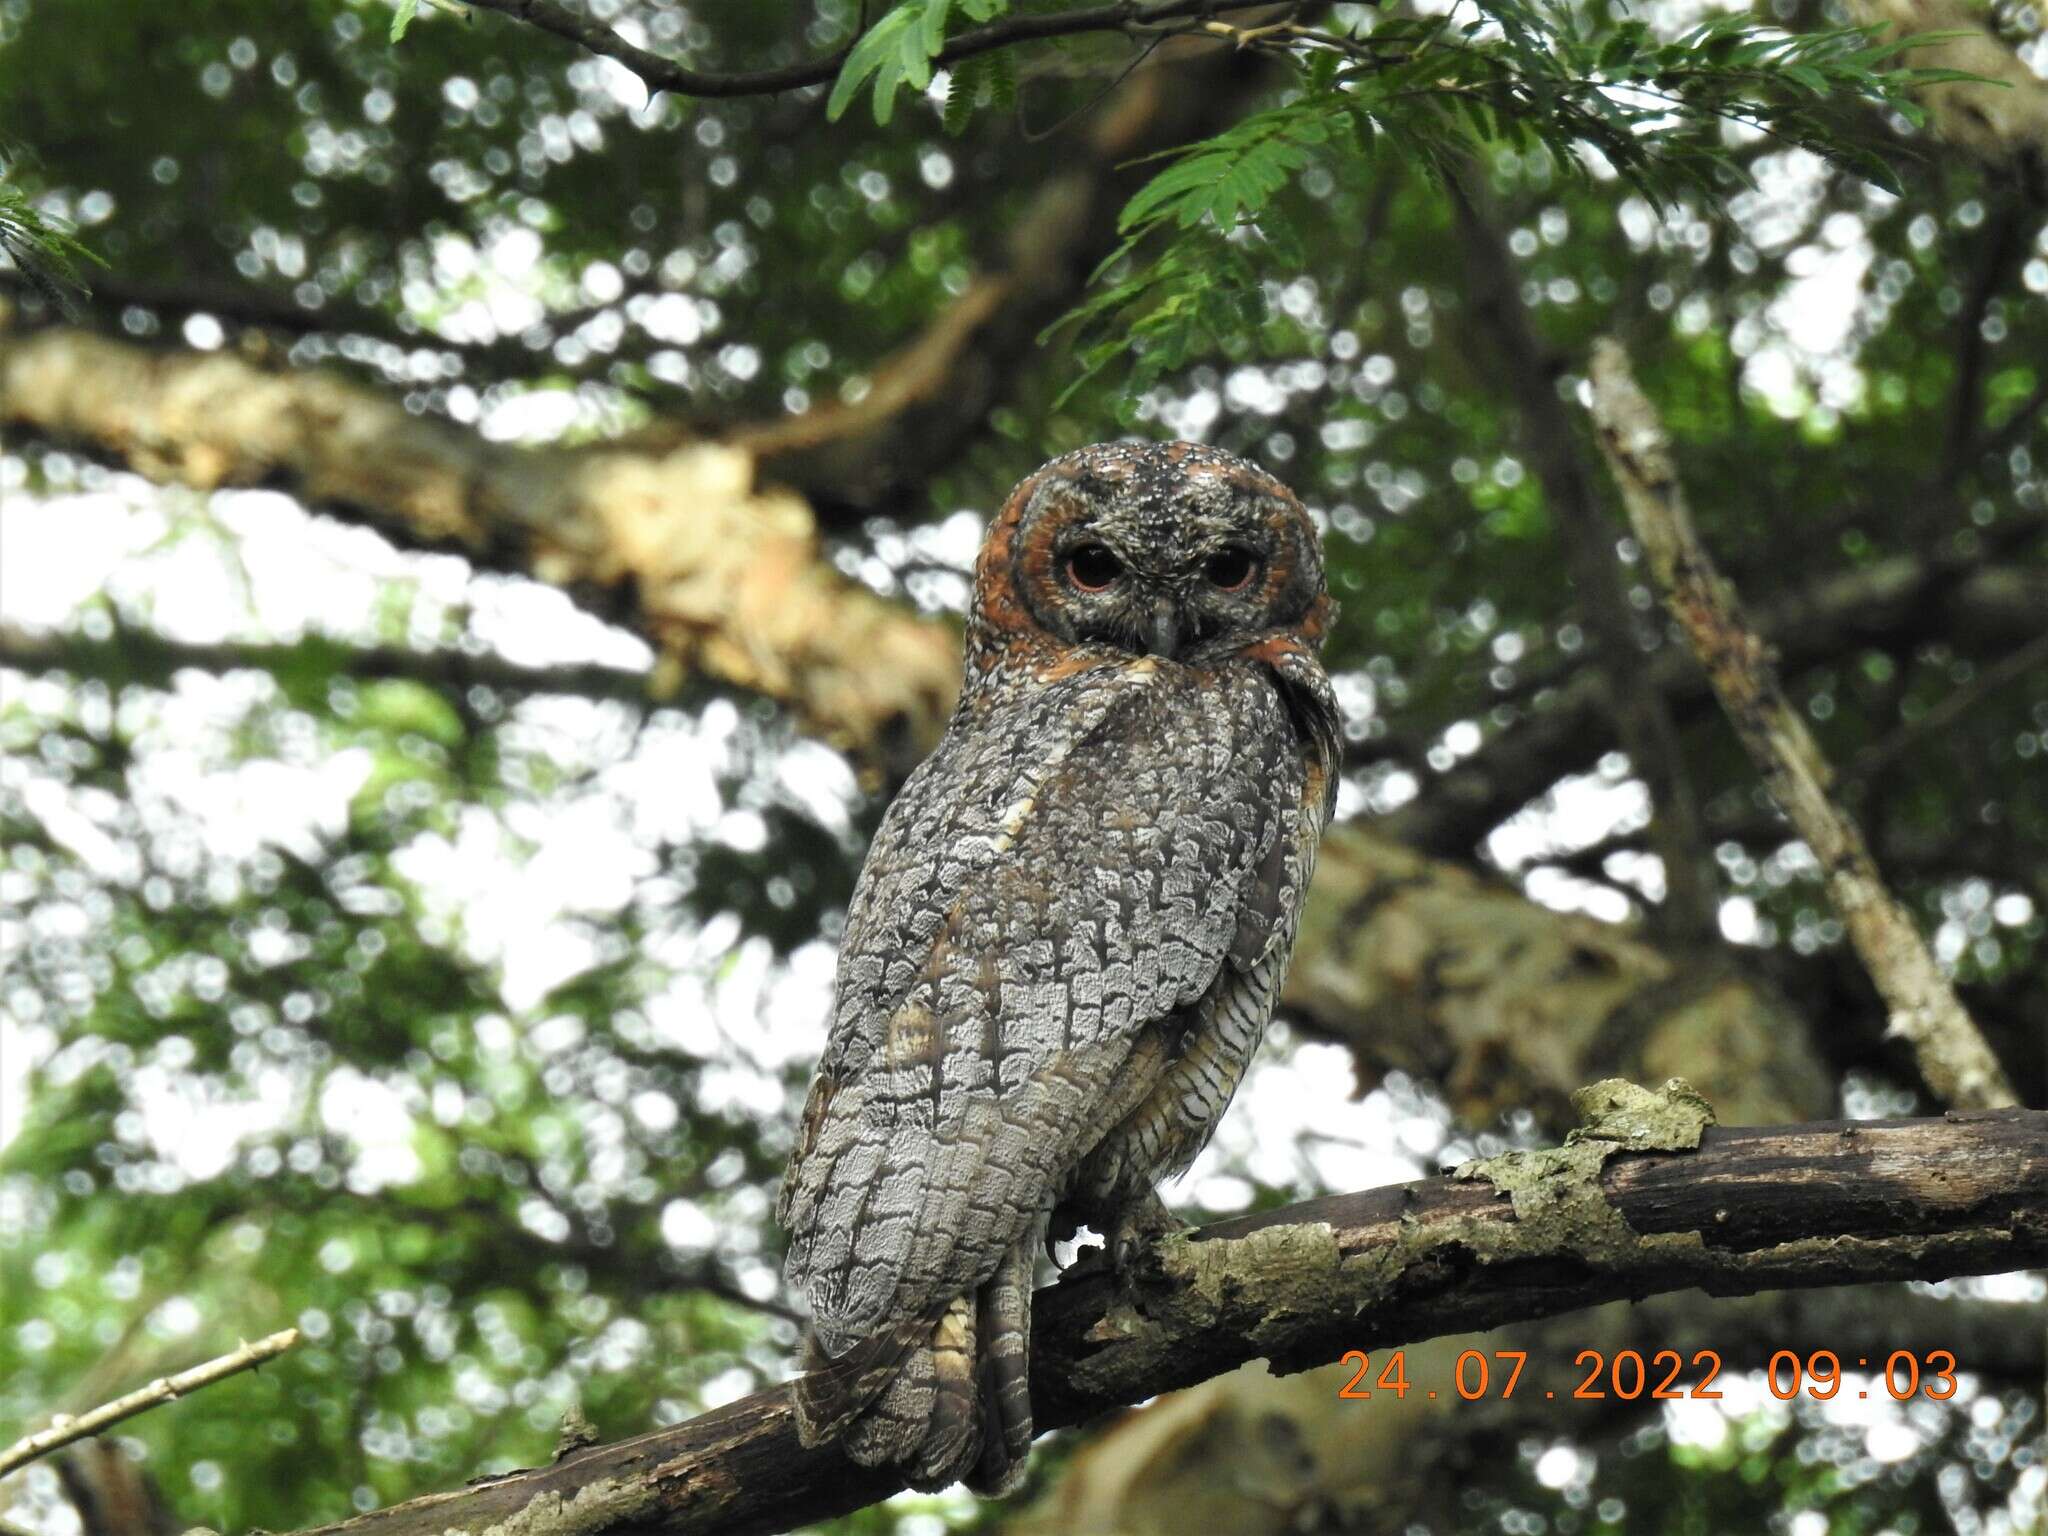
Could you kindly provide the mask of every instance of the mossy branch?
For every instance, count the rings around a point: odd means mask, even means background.
[[[1214,1376],[1258,1357],[1288,1371],[1444,1334],[1557,1315],[1611,1300],[1697,1288],[1720,1294],[2003,1271],[2048,1263],[2048,1112],[2000,1111],[1927,1119],[1714,1129],[1706,1103],[1676,1080],[1656,1093],[1613,1080],[1579,1095],[1584,1125],[1556,1150],[1509,1153],[1434,1179],[1309,1202],[1222,1223],[1166,1241],[1126,1293],[1101,1265],[1079,1265],[1035,1298],[1033,1411],[1042,1432]],[[775,1387],[683,1424],[361,1517],[306,1536],[581,1536],[767,1532],[851,1512],[898,1490],[888,1471],[851,1466],[832,1446],[807,1451],[798,1444],[786,1388]],[[1761,1364],[1773,1344],[1760,1338],[1755,1361],[1729,1359],[1730,1369]]]

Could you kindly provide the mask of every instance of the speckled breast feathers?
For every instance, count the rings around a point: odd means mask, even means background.
[[[1198,1152],[1219,1118],[1272,1012],[1334,786],[1337,715],[1317,653],[1330,612],[1313,523],[1285,487],[1246,461],[1193,444],[1110,444],[1066,454],[1023,481],[990,526],[977,567],[961,703],[942,741],[890,807],[862,868],[842,943],[830,1032],[780,1198],[792,1286],[808,1301],[814,1324],[795,1401],[807,1444],[838,1437],[857,1461],[900,1463],[913,1485],[1006,1489],[1019,1476],[1032,1434],[1026,1373],[1032,1269],[1050,1221],[1084,1219],[1106,1231]]]

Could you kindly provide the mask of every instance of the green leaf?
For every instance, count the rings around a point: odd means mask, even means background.
[[[401,42],[417,13],[419,0],[398,0],[391,23],[389,37],[390,42],[395,45]]]
[[[929,55],[923,51],[920,29],[924,0],[908,0],[878,19],[854,44],[842,67],[827,101],[827,120],[837,121],[864,84],[873,77],[875,122],[885,126],[892,114],[894,92],[905,80],[903,68],[906,45],[925,66],[925,74],[917,89],[929,81]]]

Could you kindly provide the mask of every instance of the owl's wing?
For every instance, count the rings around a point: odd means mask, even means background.
[[[834,1358],[902,1332],[989,1277],[1006,1249],[1051,1205],[1082,1156],[1143,1093],[1170,1055],[1167,1037],[1228,963],[1247,968],[1263,955],[1282,892],[1282,816],[1300,802],[1304,773],[1300,745],[1275,687],[1246,668],[1224,676],[1138,660],[1103,666],[1058,682],[945,744],[897,799],[864,868],[842,947],[835,1024],[784,1184],[781,1217],[792,1238],[788,1276],[809,1298],[820,1343]]]

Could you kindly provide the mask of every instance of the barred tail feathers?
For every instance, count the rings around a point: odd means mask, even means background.
[[[863,1465],[899,1464],[910,1486],[932,1492],[962,1481],[977,1492],[994,1495],[1010,1492],[1021,1481],[1033,1434],[1028,1380],[1031,1280],[1042,1233],[1041,1221],[1006,1251],[995,1273],[974,1293],[954,1298],[937,1312],[869,1337],[836,1358],[826,1357],[813,1335],[806,1346],[806,1371],[793,1385],[799,1436],[806,1447],[838,1439],[851,1459]]]

